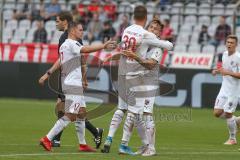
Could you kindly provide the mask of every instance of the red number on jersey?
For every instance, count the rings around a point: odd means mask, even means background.
[[[130,50],[134,52],[136,51],[136,38],[134,37],[130,37],[130,39],[128,35],[125,35],[123,38],[124,45],[123,48],[125,50]]]

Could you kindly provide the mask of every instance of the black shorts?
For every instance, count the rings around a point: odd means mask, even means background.
[[[61,74],[59,74],[58,77],[58,91],[59,93],[57,98],[61,99],[62,102],[65,102],[65,96],[62,91],[61,77]],[[61,72],[61,71],[60,70],[60,72]]]

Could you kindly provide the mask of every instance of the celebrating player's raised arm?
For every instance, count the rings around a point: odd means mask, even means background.
[[[157,36],[152,33],[148,32],[150,33],[148,33],[144,35],[144,40],[143,38],[144,43],[145,43],[151,46],[163,48],[169,50],[171,50],[173,48],[173,44],[171,42],[163,40],[158,39]]]

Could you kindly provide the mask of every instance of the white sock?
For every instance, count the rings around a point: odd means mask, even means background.
[[[119,110],[116,110],[113,116],[110,124],[108,136],[111,137],[113,137],[121,122],[123,118],[124,114],[124,113],[123,111],[118,109]]]
[[[143,120],[142,115],[138,115],[138,117],[136,119],[136,124],[138,132],[138,133],[141,139],[144,146],[149,144],[148,138],[146,134],[146,124]]]
[[[78,140],[79,140],[79,144],[86,144],[85,135],[85,119],[80,119],[78,117],[75,123],[75,126],[77,134]]]
[[[227,120],[227,124],[229,131],[229,138],[232,139],[236,139],[236,135],[237,127],[236,122],[234,117],[229,118]]]
[[[149,143],[149,147],[152,147],[150,148],[155,149],[155,125],[152,115],[143,115],[143,118],[146,124],[146,133]]]
[[[128,143],[132,134],[133,128],[134,128],[134,124],[136,120],[136,118],[134,114],[132,113],[127,113],[127,115],[124,125],[123,130],[122,143],[120,143],[126,146],[128,146]]]
[[[240,116],[236,117],[237,116],[232,116],[236,119],[235,120],[238,128],[240,125]]]
[[[66,116],[64,116],[58,120],[55,124],[53,128],[51,129],[47,135],[47,137],[50,141],[59,133],[71,122],[69,118]]]

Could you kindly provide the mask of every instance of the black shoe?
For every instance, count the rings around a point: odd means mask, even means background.
[[[100,146],[102,142],[103,133],[104,129],[101,128],[97,128],[98,132],[98,134],[94,139],[94,141],[96,145],[96,149],[98,149]]]
[[[52,146],[53,147],[60,147],[60,141],[53,140],[52,142],[51,140]]]
[[[103,149],[101,149],[101,152],[104,153],[109,153],[110,151],[110,145],[104,145]]]

